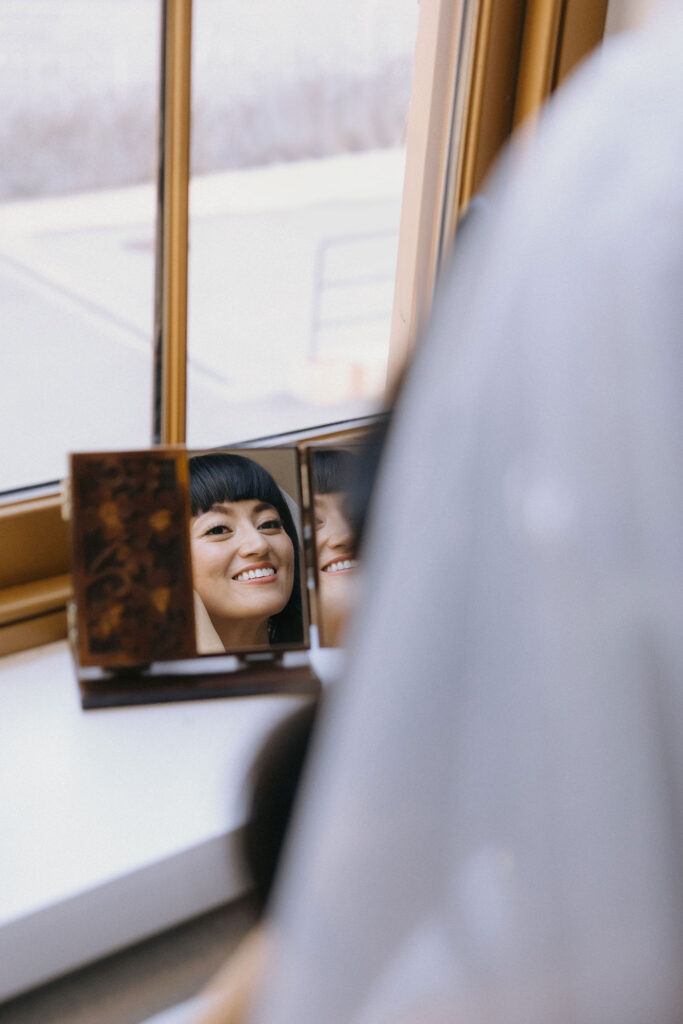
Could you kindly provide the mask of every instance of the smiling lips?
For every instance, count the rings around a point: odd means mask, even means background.
[[[329,573],[335,573],[342,572],[354,569],[358,566],[358,561],[355,559],[344,559],[342,560],[335,560],[322,567],[322,572]]]
[[[232,577],[234,581],[249,583],[267,583],[275,581],[277,577],[277,570],[270,564],[253,566],[240,572],[240,573]]]

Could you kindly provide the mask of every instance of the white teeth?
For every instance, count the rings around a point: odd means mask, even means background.
[[[356,568],[359,562],[355,559],[347,559],[334,562],[324,568],[324,572],[337,572],[346,569]]]
[[[276,570],[273,568],[264,568],[262,569],[250,570],[244,571],[235,577],[235,581],[246,581],[264,577],[272,576],[276,574]]]

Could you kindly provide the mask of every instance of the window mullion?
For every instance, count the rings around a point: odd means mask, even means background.
[[[184,443],[186,436],[187,368],[188,212],[190,132],[192,0],[162,0],[162,25],[156,259],[153,423],[153,442],[164,444]]]

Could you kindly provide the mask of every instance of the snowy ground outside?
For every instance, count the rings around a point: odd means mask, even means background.
[[[191,194],[189,326],[189,444],[200,448],[371,412],[383,379],[390,321],[404,152],[393,150],[246,171],[226,172],[197,180]],[[64,476],[67,451],[149,446],[151,425],[151,356],[153,276],[154,194],[152,186],[0,205],[0,299],[4,327],[3,370],[0,376],[0,423],[5,443],[0,454],[0,487],[9,489]]]

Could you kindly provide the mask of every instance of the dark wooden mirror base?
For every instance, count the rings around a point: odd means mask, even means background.
[[[260,695],[289,695],[316,696],[321,690],[321,683],[309,663],[290,666],[258,663],[230,671],[204,671],[166,672],[157,670],[152,674],[145,667],[101,674],[94,679],[90,671],[77,669],[77,677],[83,710],[191,700]]]

